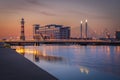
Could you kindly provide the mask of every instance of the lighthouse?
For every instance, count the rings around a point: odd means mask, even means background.
[[[24,28],[24,24],[25,24],[24,18],[22,18],[21,21],[21,31],[20,40],[25,40]]]

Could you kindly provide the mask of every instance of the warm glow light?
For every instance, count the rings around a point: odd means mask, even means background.
[[[83,23],[81,20],[81,25]]]
[[[43,56],[47,56],[44,52],[43,55]]]
[[[87,20],[86,18],[86,22],[89,22]]]
[[[39,58],[49,61],[58,61],[62,60],[62,57],[52,56],[45,54],[47,53],[43,53],[40,51],[32,49],[34,50],[31,49],[19,48],[15,50],[17,51],[17,52],[24,55],[25,54],[33,54],[35,56],[34,59],[35,57]]]
[[[81,73],[85,72],[84,71],[84,69],[82,68],[80,68]]]
[[[110,47],[106,47],[107,53],[110,54]]]
[[[29,54],[36,54],[41,53],[36,50],[24,49],[17,49],[15,50],[19,53],[24,53],[22,52]]]
[[[85,67],[81,67],[80,65],[80,72],[83,73],[89,74],[89,69]]]

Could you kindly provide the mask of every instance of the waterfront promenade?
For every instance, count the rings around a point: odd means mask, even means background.
[[[1,45],[0,47],[0,80],[57,80],[56,78],[40,68],[24,57],[13,50],[9,48],[3,48]]]

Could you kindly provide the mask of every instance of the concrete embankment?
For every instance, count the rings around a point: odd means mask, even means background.
[[[15,52],[14,50],[7,48],[0,47],[0,80],[57,80],[56,78],[40,68],[25,58],[21,55]]]

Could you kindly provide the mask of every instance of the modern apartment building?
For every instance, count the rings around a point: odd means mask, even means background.
[[[41,26],[37,24],[36,24],[34,25],[33,26],[33,38],[36,39],[42,39],[40,38],[47,39],[69,39],[70,37],[70,27],[64,27],[63,25],[59,25],[53,24],[49,25]]]

